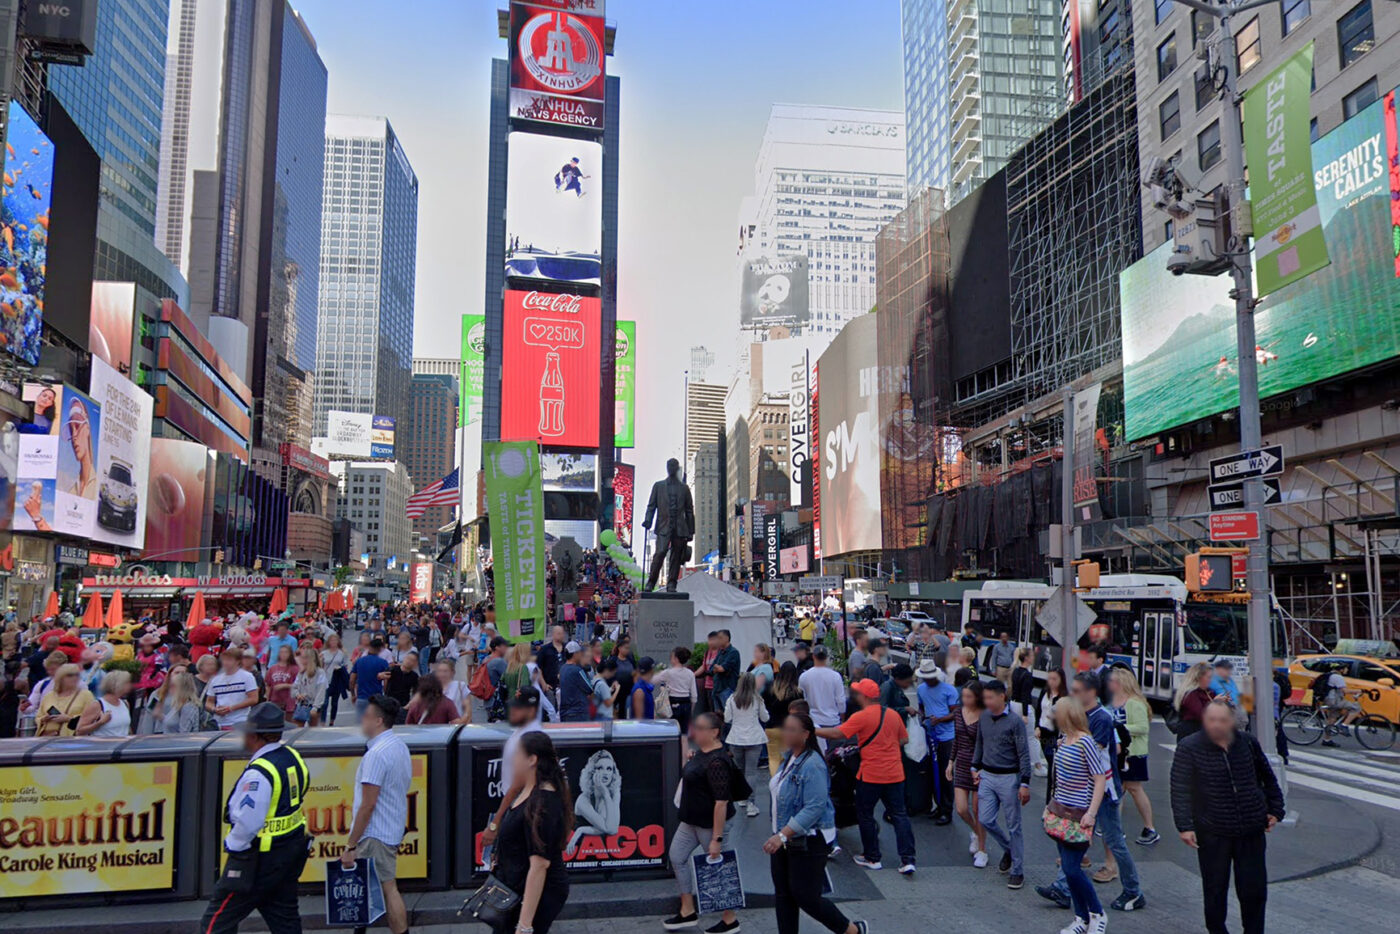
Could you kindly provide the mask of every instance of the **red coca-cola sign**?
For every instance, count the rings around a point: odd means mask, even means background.
[[[509,441],[533,440],[550,447],[598,448],[601,352],[601,300],[578,295],[509,290],[505,293],[502,392],[501,440]]]

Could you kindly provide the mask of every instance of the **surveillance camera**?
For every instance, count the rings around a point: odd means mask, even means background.
[[[1167,268],[1170,273],[1175,276],[1180,276],[1186,273],[1191,265],[1192,259],[1188,251],[1183,248],[1176,248],[1169,256],[1167,262]]]

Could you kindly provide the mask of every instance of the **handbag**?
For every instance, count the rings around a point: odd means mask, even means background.
[[[1087,812],[1087,808],[1070,807],[1054,799],[1054,787],[1049,792],[1049,799],[1042,814],[1042,823],[1044,831],[1050,838],[1071,846],[1087,846],[1090,841],[1090,834],[1082,825],[1082,820]]]
[[[500,930],[508,923],[510,915],[520,902],[521,896],[499,880],[494,874],[489,874],[483,883],[463,904],[457,913],[458,917],[466,915],[491,927],[496,930]]]
[[[311,717],[312,709],[311,705],[309,701],[299,701],[296,705],[292,717],[293,721],[297,723],[304,724],[308,723]]]

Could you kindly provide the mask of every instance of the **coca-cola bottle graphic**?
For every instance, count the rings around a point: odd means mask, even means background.
[[[544,437],[561,437],[565,431],[563,418],[564,408],[564,383],[559,364],[559,355],[557,351],[548,351],[540,388],[540,409],[539,434]]]

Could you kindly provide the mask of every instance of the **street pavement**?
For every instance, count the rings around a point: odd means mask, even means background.
[[[1352,748],[1295,750],[1289,777],[1289,822],[1270,835],[1270,932],[1392,930],[1400,900],[1400,847],[1385,843],[1400,834],[1400,756],[1369,753]],[[1034,885],[1051,882],[1056,872],[1053,847],[1039,828],[1045,781],[1035,780],[1031,804],[1023,812],[1026,825],[1026,888],[1012,892],[995,868],[999,852],[992,852],[992,867],[979,870],[970,865],[967,830],[960,823],[938,828],[925,817],[915,818],[919,871],[913,880],[900,877],[891,865],[873,874],[855,867],[849,860],[860,844],[855,827],[840,831],[843,852],[831,865],[835,897],[849,917],[869,920],[873,931],[1058,931],[1070,915],[1035,895]],[[1159,723],[1154,729],[1149,790],[1163,840],[1152,848],[1130,845],[1138,863],[1149,907],[1131,914],[1111,913],[1112,930],[1145,934],[1201,930],[1201,900],[1194,853],[1179,842],[1171,825],[1167,780],[1174,739]],[[660,879],[575,883],[564,918],[553,928],[561,934],[654,934],[675,906],[674,882]],[[158,934],[192,931],[203,904],[187,902],[143,906],[135,917],[106,908],[32,911],[0,916],[0,931]],[[770,826],[766,801],[762,817],[737,817],[731,834],[739,854],[750,906],[740,914],[748,932],[776,932],[766,860],[758,849]],[[467,892],[409,893],[416,932],[473,932],[479,927],[455,922],[455,911]],[[302,899],[307,928],[321,927],[323,909],[320,897]],[[1130,801],[1125,807],[1125,827],[1131,839],[1143,824]],[[887,857],[894,856],[893,830],[883,825],[882,846]],[[1119,894],[1117,882],[1098,887],[1106,904]],[[243,930],[262,930],[261,922],[250,918]],[[802,930],[816,932],[818,926],[804,918]]]

